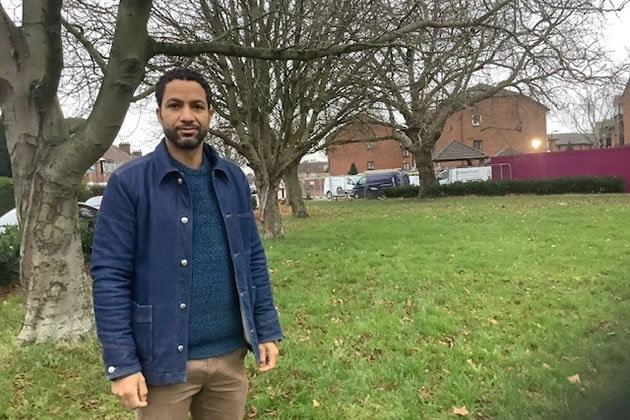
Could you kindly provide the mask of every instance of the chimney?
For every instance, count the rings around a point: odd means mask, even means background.
[[[126,142],[120,142],[118,146],[120,149],[129,155],[131,155],[131,147],[130,143]]]
[[[136,157],[140,157],[142,156],[142,152],[141,150],[137,150],[133,152],[132,155]]]

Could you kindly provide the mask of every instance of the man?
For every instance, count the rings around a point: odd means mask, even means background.
[[[260,372],[274,368],[278,351],[275,343],[282,335],[272,297],[265,257],[252,212],[248,181],[239,167],[221,157],[204,142],[212,115],[209,104],[210,90],[207,81],[198,72],[188,69],[175,69],[163,75],[156,85],[157,113],[165,138],[154,151],[119,168],[109,180],[100,209],[93,244],[92,269],[95,318],[107,376],[112,382],[112,391],[126,408],[137,408],[136,419],[185,420],[190,411],[194,419],[242,419],[248,386],[243,360],[247,347],[254,352]]]

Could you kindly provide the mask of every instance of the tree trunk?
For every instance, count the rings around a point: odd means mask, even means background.
[[[67,139],[67,129],[58,103],[55,99],[43,113],[20,112],[32,105],[28,97],[24,96],[14,102],[14,108],[5,113],[8,144],[14,175],[16,206],[19,220],[21,240],[20,255],[20,282],[26,292],[25,312],[23,324],[17,339],[23,342],[36,342],[75,339],[91,331],[93,326],[93,313],[89,277],[85,271],[77,209],[77,191],[82,178],[82,173],[60,165],[55,146]]]
[[[279,180],[272,180],[266,171],[262,170],[255,171],[257,188],[259,195],[259,206],[264,238],[274,238],[283,237],[283,226],[277,197]]]
[[[428,188],[437,182],[435,175],[433,164],[431,147],[421,145],[419,149],[414,154],[420,178],[420,188],[419,197],[424,197]]]
[[[20,281],[27,286],[25,313],[22,328],[17,339],[24,342],[58,341],[77,338],[90,332],[93,326],[93,317],[90,280],[84,268],[81,238],[78,222],[76,188],[74,184],[49,183],[39,174],[34,174],[33,179],[23,181],[30,182],[29,188],[20,187],[21,193],[17,200],[21,209],[21,244]]]
[[[304,218],[309,216],[307,212],[303,197],[303,189],[300,181],[298,177],[298,171],[299,161],[295,161],[288,166],[287,171],[284,178],[287,192],[287,199],[292,209],[292,216],[300,218]]]

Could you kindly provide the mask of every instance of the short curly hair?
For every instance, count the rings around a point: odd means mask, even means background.
[[[195,70],[187,68],[175,68],[164,73],[160,78],[155,85],[155,93],[158,107],[161,107],[163,97],[166,85],[171,81],[175,80],[194,81],[200,84],[206,93],[206,101],[209,106],[210,104],[211,90],[208,82],[204,76],[199,72]]]

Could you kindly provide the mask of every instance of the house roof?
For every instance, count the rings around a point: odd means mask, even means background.
[[[539,105],[548,111],[550,109],[537,100],[518,91],[514,91],[506,88],[503,88],[489,98],[486,99],[501,97],[522,97],[531,101]],[[495,87],[491,85],[483,84],[478,84],[468,89],[468,92],[472,93],[481,92],[485,92],[489,90],[493,90]]]
[[[579,133],[555,133],[548,136],[549,141],[553,142],[556,146],[567,146],[569,143],[573,145],[592,145],[593,143],[591,139],[587,136],[583,134]]]
[[[126,162],[136,157],[127,153],[115,145],[112,145],[104,154],[100,160],[106,160],[118,162]]]
[[[480,151],[457,140],[452,140],[450,143],[433,156],[433,161],[456,161],[474,159],[484,159],[489,157]]]
[[[328,170],[328,162],[324,161],[319,162],[303,162],[299,164],[298,169],[298,173],[326,173]]]

